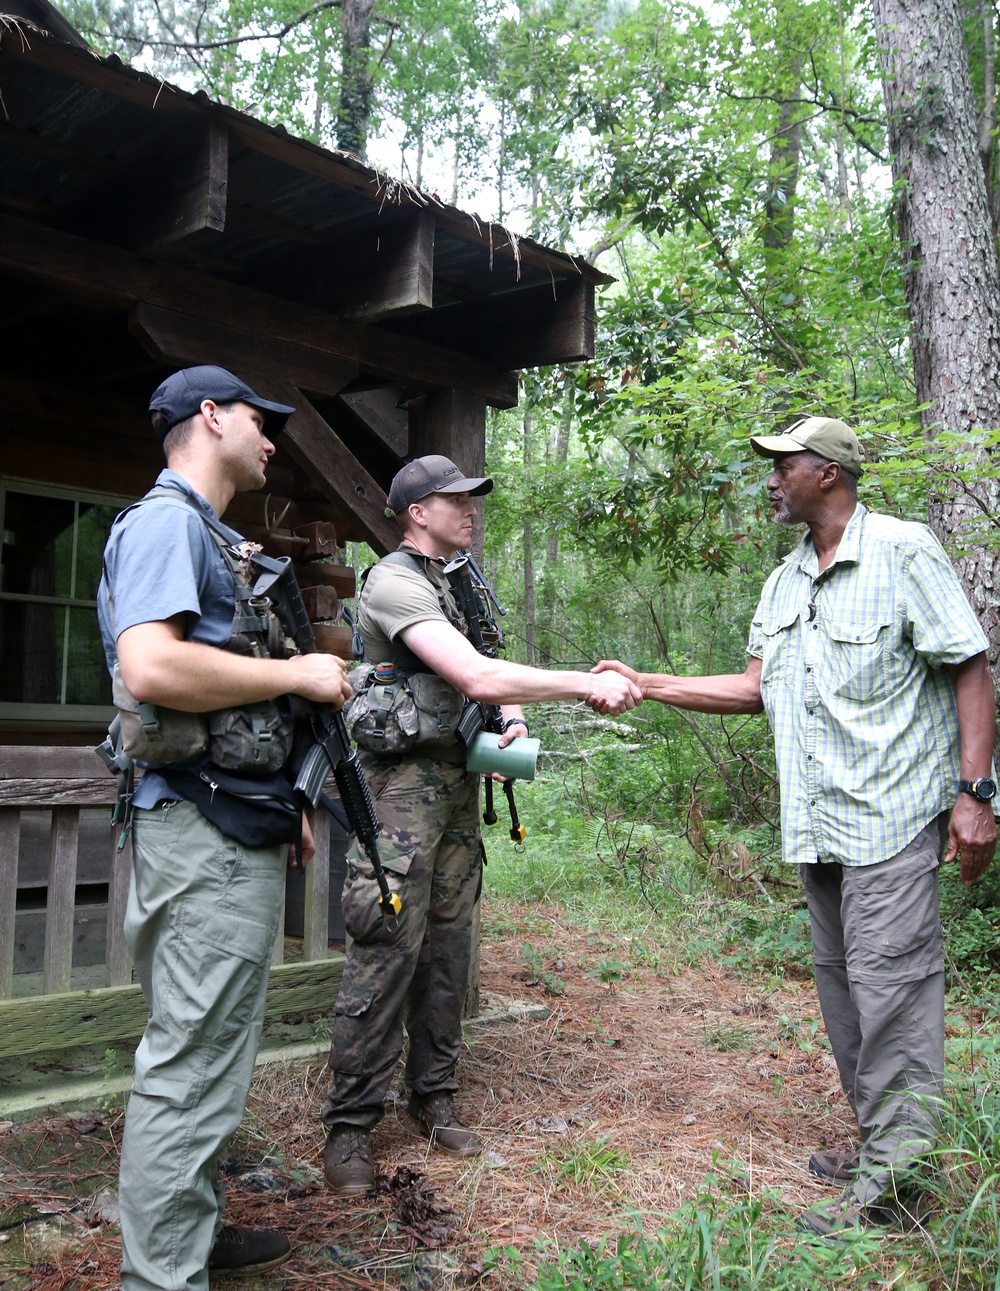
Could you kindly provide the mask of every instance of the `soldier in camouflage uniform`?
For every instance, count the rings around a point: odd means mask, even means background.
[[[416,743],[404,752],[361,752],[381,823],[380,853],[390,884],[401,896],[402,912],[394,926],[382,919],[373,870],[356,845],[350,850],[343,902],[345,926],[352,939],[334,1015],[329,1065],[334,1075],[322,1118],[328,1131],[324,1160],[327,1183],[339,1196],[363,1193],[374,1181],[369,1131],[383,1114],[383,1104],[401,1050],[404,1020],[409,1041],[405,1073],[411,1119],[438,1149],[464,1157],[480,1151],[479,1136],[460,1120],[454,1106],[462,1017],[471,960],[475,910],[481,887],[479,776],[465,770],[465,752],[453,729],[466,698],[500,705],[503,718],[502,747],[528,732],[519,704],[553,699],[584,700],[599,712],[619,714],[637,703],[637,687],[615,673],[548,672],[482,656],[472,646],[442,567],[457,551],[471,546],[475,507],[470,499],[493,489],[489,478],[468,478],[446,457],[428,456],[407,464],[395,477],[387,500],[403,531],[401,547],[371,570],[359,602],[358,620],[368,662],[389,662],[423,688],[418,706],[424,713]],[[613,677],[626,684],[601,685]]]

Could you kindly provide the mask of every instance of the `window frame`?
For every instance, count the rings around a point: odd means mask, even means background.
[[[114,715],[113,705],[85,705],[79,704],[0,701],[0,725],[8,729],[40,725],[70,729],[106,725]],[[137,498],[114,493],[54,484],[8,475],[0,474],[0,539],[2,535],[8,493],[23,494],[72,502],[114,507],[119,511],[135,502]],[[71,596],[64,597],[5,592],[0,586],[0,603],[32,604],[69,609],[91,609],[96,614],[97,601]],[[80,516],[77,511],[74,518],[74,530]],[[64,668],[65,664],[65,641],[64,637]]]

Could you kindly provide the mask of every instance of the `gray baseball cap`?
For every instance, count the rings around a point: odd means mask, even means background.
[[[860,444],[854,431],[840,420],[821,417],[808,417],[798,421],[779,436],[750,436],[750,443],[756,453],[767,458],[805,451],[811,451],[823,458],[837,463],[854,476],[860,477],[862,473],[862,453]]]
[[[394,477],[388,495],[388,512],[399,515],[413,503],[433,493],[452,493],[467,492],[475,496],[486,494],[493,489],[493,479],[484,477],[466,477],[458,466],[450,459],[441,455],[428,455],[416,459],[405,465]]]

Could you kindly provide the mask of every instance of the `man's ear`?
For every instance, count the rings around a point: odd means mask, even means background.
[[[219,417],[219,409],[217,404],[212,399],[204,399],[201,404],[199,410],[203,418],[210,429],[213,433],[220,434],[222,429]]]
[[[426,514],[420,501],[408,505],[407,512],[411,523],[422,528],[427,528]]]
[[[843,469],[839,463],[828,461],[823,466],[819,474],[819,485],[821,489],[828,490],[836,486],[840,480]]]

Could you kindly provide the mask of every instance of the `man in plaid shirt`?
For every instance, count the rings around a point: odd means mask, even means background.
[[[750,437],[755,452],[774,461],[766,487],[777,522],[808,527],[800,543],[766,581],[750,632],[746,673],[697,678],[637,673],[616,661],[601,661],[636,680],[645,698],[707,713],[767,713],[775,739],[780,788],[783,858],[798,865],[810,911],[817,992],[844,1089],[859,1122],[860,1152],[816,1152],[809,1160],[813,1173],[847,1185],[841,1197],[805,1211],[799,1225],[822,1236],[891,1219],[934,1139],[935,1108],[943,1084],[944,960],[937,892],[937,864],[959,858],[963,883],[978,882],[992,859],[997,839],[991,773],[996,708],[985,637],[943,550],[928,527],[871,513],[856,500],[862,453],[855,432],[836,419],[809,417],[777,436]]]

